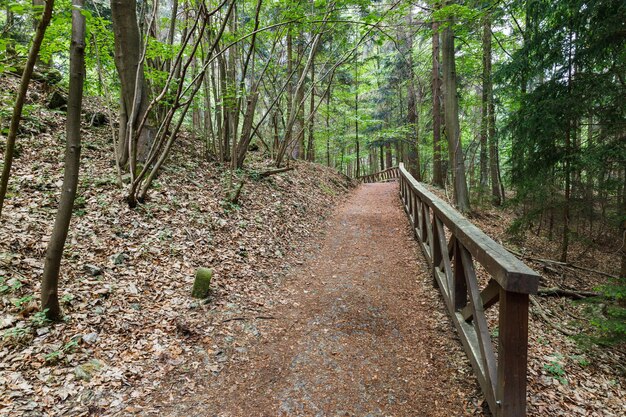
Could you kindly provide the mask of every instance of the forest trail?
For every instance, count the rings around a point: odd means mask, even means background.
[[[291,271],[277,294],[272,319],[258,318],[254,321],[261,334],[258,343],[250,348],[248,361],[225,368],[217,377],[199,367],[192,377],[207,379],[198,385],[204,387],[192,394],[174,386],[168,398],[161,398],[158,407],[163,415],[239,416],[345,416],[352,415],[365,416],[402,415],[439,416],[462,415],[468,397],[475,389],[472,377],[467,378],[463,354],[443,310],[443,305],[419,253],[399,201],[397,182],[361,185],[331,218],[319,248],[303,264]]]

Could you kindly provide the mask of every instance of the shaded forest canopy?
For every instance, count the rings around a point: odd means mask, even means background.
[[[527,236],[539,236],[551,243],[546,268],[569,268],[592,249],[606,254],[607,264],[590,266],[611,279],[591,289],[601,307],[591,320],[594,325],[593,340],[602,344],[623,343],[626,337],[626,2],[619,0],[406,1],[324,0],[202,0],[107,1],[101,0],[0,0],[0,83],[0,122],[3,159],[0,186],[0,215],[4,223],[24,179],[12,171],[13,162],[50,127],[42,123],[41,108],[63,116],[66,132],[53,146],[65,147],[64,177],[53,205],[59,209],[47,247],[38,308],[47,320],[62,320],[59,275],[72,215],[80,205],[81,151],[90,146],[92,128],[106,133],[110,181],[129,210],[147,210],[167,185],[160,180],[168,169],[184,171],[183,155],[202,160],[201,168],[220,177],[212,183],[225,211],[236,210],[248,185],[316,162],[340,173],[317,191],[334,195],[343,176],[357,179],[404,163],[416,179],[435,188],[465,214],[479,218],[485,210],[507,210],[514,215],[508,229],[510,240],[522,247]],[[0,294],[13,291],[11,284],[0,275]]]

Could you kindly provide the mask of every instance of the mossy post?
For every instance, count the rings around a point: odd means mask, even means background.
[[[197,298],[204,299],[208,297],[210,290],[210,285],[213,272],[208,268],[198,268],[196,272],[195,277],[194,283],[192,291],[192,297]]]

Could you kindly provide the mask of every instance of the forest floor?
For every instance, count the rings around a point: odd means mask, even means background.
[[[272,168],[259,152],[252,152],[248,168],[239,175],[246,180],[238,204],[229,204],[225,194],[229,171],[203,158],[200,141],[183,134],[150,193],[148,202],[131,211],[124,200],[124,191],[117,185],[109,126],[93,127],[84,122],[80,183],[60,278],[60,295],[65,321],[55,324],[47,322],[37,308],[46,246],[51,232],[63,177],[64,113],[47,110],[44,106],[34,104],[22,124],[8,195],[0,225],[0,415],[134,415],[129,405],[159,386],[161,378],[189,357],[202,357],[216,373],[225,366],[224,355],[201,356],[214,346],[225,346],[232,337],[231,328],[238,322],[222,323],[225,319],[243,314],[252,315],[263,307],[292,264],[304,258],[305,242],[316,235],[333,209],[355,185],[346,177],[317,164],[291,162],[292,171],[260,178],[259,173]],[[211,298],[203,301],[190,298],[195,269],[208,266],[214,270]],[[28,103],[38,104],[46,94],[35,86]],[[86,100],[87,112],[101,109],[100,103]],[[0,136],[0,159],[4,147]],[[247,332],[256,333],[252,325]]]
[[[175,371],[153,396],[139,400],[143,413],[161,415],[256,416],[282,415],[287,416],[444,416],[472,414],[477,407],[469,399],[476,397],[477,387],[470,375],[469,365],[429,277],[399,201],[397,183],[362,185],[335,213],[312,252],[302,264],[291,270],[280,289],[271,296],[273,306],[256,315],[244,315],[233,325],[241,331],[252,325],[260,332],[252,345],[246,339],[234,338],[231,344],[218,348],[222,355],[237,357],[220,372],[212,372],[202,363],[196,369],[187,362],[187,371]]]
[[[0,415],[264,415],[268,414],[301,415],[418,415],[483,415],[483,397],[422,258],[401,208],[395,184],[368,185],[353,191],[355,184],[332,169],[309,163],[293,163],[295,170],[261,179],[258,173],[270,167],[259,152],[252,152],[249,168],[239,175],[246,180],[238,205],[226,202],[228,171],[204,159],[200,144],[184,133],[144,205],[131,211],[116,180],[109,127],[83,126],[84,142],[79,192],[62,268],[61,297],[65,321],[56,325],[45,321],[37,308],[44,254],[54,218],[62,176],[65,115],[33,104],[24,120],[7,201],[0,224]],[[530,316],[528,412],[532,416],[626,416],[625,347],[584,346],[562,332],[583,334],[590,329],[588,310],[601,307],[558,297],[537,297]],[[523,256],[525,262],[542,274],[542,286],[589,291],[607,282],[604,275],[535,259],[558,259],[558,244],[530,231],[513,238],[507,230],[517,216],[513,209],[479,205],[471,220],[497,241]],[[570,254],[573,264],[615,275],[618,266],[615,251],[574,241]],[[189,297],[195,269],[210,266],[215,272],[211,297],[201,302]],[[36,105],[48,93],[35,89],[28,102]],[[103,106],[87,99],[87,110],[95,111]]]

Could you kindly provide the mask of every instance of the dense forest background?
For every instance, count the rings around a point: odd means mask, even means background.
[[[626,329],[626,4],[619,0],[404,1],[326,0],[207,0],[106,1],[102,0],[0,0],[0,122],[4,162],[0,190],[0,213],[6,221],[6,206],[18,193],[24,180],[12,171],[13,162],[45,128],[39,116],[42,107],[67,117],[65,140],[58,143],[59,150],[66,146],[62,192],[42,274],[41,309],[47,319],[60,320],[59,274],[71,218],[80,199],[80,149],[91,146],[88,128],[104,126],[107,133],[108,171],[128,208],[141,211],[165,185],[159,179],[177,153],[197,155],[221,175],[217,187],[226,208],[236,207],[250,178],[263,178],[293,169],[301,160],[324,165],[354,179],[404,163],[416,179],[432,186],[471,218],[486,210],[507,210],[514,215],[506,230],[511,241],[522,242],[530,236],[542,237],[550,244],[548,268],[571,265],[595,250],[604,254],[603,265],[583,265],[609,279],[593,288],[595,343],[623,343]],[[0,276],[1,292],[13,291],[11,282]]]

